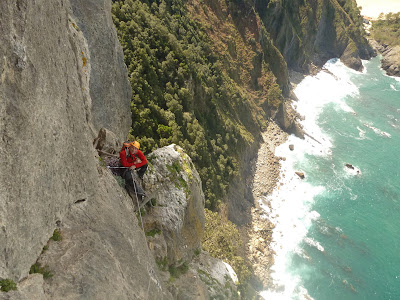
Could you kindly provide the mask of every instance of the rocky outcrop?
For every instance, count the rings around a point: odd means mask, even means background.
[[[382,68],[386,71],[387,75],[400,77],[400,46],[396,46],[394,47],[386,47],[386,49],[381,53],[384,57],[382,60]]]
[[[160,232],[157,242],[162,247],[149,247],[156,251],[156,258],[160,260],[167,259],[169,264],[179,264],[190,261],[195,251],[201,249],[201,241],[203,236],[205,219],[204,214],[204,208],[205,202],[199,175],[193,165],[191,160],[182,148],[173,144],[167,147],[157,149],[148,156],[151,165],[150,169],[146,175],[145,185],[147,197],[153,200],[157,204],[152,209],[150,214],[143,215],[143,223],[146,231],[159,230]]]
[[[117,134],[118,138],[123,139],[131,126],[130,111],[131,90],[121,45],[118,41],[114,25],[112,20],[111,7],[112,1],[106,0],[88,0],[84,1],[80,0],[69,0],[70,4],[70,22],[76,22],[74,28],[77,30],[78,34],[82,33],[88,48],[88,52],[81,52],[76,54],[78,60],[82,58],[82,66],[84,67],[86,61],[87,68],[94,71],[90,72],[89,85],[89,92],[91,104],[90,108],[91,118],[89,117],[92,123],[96,134],[102,126]]]
[[[96,193],[97,174],[91,141],[101,125],[114,131],[121,138],[128,132],[129,122],[120,120],[128,119],[130,87],[126,79],[126,69],[123,63],[123,55],[111,22],[110,1],[97,1],[96,5],[90,6],[90,19],[83,20],[79,12],[90,4],[86,1],[14,1],[0,2],[0,50],[2,57],[0,64],[0,126],[2,131],[0,143],[0,162],[1,168],[0,189],[1,193],[0,206],[0,277],[18,280],[26,276],[56,226],[56,222],[62,220],[72,204],[79,199],[93,200]],[[107,38],[98,50],[90,48],[93,40],[104,39],[104,33]],[[108,87],[108,92],[96,94],[91,88],[102,85]],[[113,102],[116,108],[109,110],[107,106],[99,107],[99,102]],[[109,78],[113,78],[114,85],[105,83]],[[103,61],[111,61],[103,66]]]
[[[147,196],[153,204],[147,213],[143,215],[143,224],[150,250],[164,274],[162,277],[174,298],[181,299],[206,299],[222,297],[221,299],[236,299],[236,287],[228,267],[220,260],[211,257],[205,252],[201,251],[201,242],[204,232],[204,206],[205,200],[202,190],[200,178],[190,158],[181,148],[175,144],[155,150],[148,157],[150,167],[144,178],[144,182]],[[170,277],[175,279],[171,282]]]
[[[373,39],[369,39],[368,41],[375,51],[381,54],[382,54],[383,58],[381,61],[383,71],[384,70],[385,70],[387,75],[392,76],[400,76],[400,46],[397,46],[393,47],[383,43],[379,43],[379,42]]]
[[[174,285],[171,289],[174,296],[178,299],[230,299],[228,300],[240,299],[236,289],[237,278],[230,266],[218,259],[212,258],[206,252],[202,252],[195,257],[190,264],[187,273],[174,281]]]
[[[384,70],[385,70],[387,75],[400,77],[400,46],[394,46],[394,47],[384,44],[380,44],[374,40],[370,40],[371,45],[379,52],[383,55],[383,59],[381,61],[383,71]]]
[[[48,249],[41,254],[38,261],[42,266],[47,265],[53,276],[39,283],[38,294],[31,294],[31,299],[112,299],[116,297],[120,299],[173,299],[161,279],[155,260],[147,248],[145,236],[139,225],[132,201],[125,191],[114,178],[110,171],[99,162],[97,169],[97,176],[98,180],[95,186],[96,192],[92,197],[84,201],[78,201],[71,206],[59,224],[62,241],[48,241]],[[11,294],[11,299],[18,299],[19,289]],[[29,275],[28,280],[37,274]]]

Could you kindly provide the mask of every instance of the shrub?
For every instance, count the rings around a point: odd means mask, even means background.
[[[46,265],[47,266],[40,266],[42,265],[38,262],[35,263],[35,264],[31,266],[29,273],[30,274],[38,273],[43,275],[43,278],[46,279],[51,278],[53,275],[49,269],[50,268]]]
[[[0,280],[0,290],[4,292],[7,292],[11,290],[17,290],[17,286],[15,282],[13,280],[9,279],[2,279],[4,280]]]
[[[60,229],[55,229],[51,238],[50,239],[54,241],[61,241],[62,239],[62,237]]]
[[[162,258],[156,258],[156,263],[160,270],[165,271],[167,270],[168,264],[168,259],[166,256]]]
[[[250,264],[243,259],[239,254],[239,248],[241,245],[241,241],[238,229],[236,227],[233,223],[228,220],[223,219],[218,213],[205,209],[205,215],[206,219],[205,226],[205,233],[203,241],[203,249],[211,254],[211,256],[224,260],[231,265],[237,274],[240,282],[243,283],[247,281],[251,274]]]
[[[173,266],[175,265],[170,265],[168,269],[169,272],[171,277],[173,278],[177,278],[186,273],[189,269],[189,266],[186,262],[184,263],[178,267]]]
[[[157,234],[160,234],[161,232],[161,230],[157,229],[153,229],[145,233],[146,236],[150,236],[153,237]]]

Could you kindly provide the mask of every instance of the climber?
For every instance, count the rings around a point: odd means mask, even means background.
[[[120,159],[122,166],[127,168],[122,177],[125,179],[127,185],[133,188],[136,192],[138,196],[144,196],[145,194],[143,190],[134,180],[134,176],[132,173],[133,170],[136,170],[138,176],[142,181],[145,173],[147,169],[147,160],[143,153],[139,150],[140,146],[139,142],[136,141],[132,142],[124,142],[122,148],[120,152]]]

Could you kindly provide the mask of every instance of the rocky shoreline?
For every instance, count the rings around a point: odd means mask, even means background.
[[[383,55],[383,59],[381,60],[382,68],[384,71],[385,69],[387,75],[392,76],[400,77],[400,46],[395,46],[393,47],[385,44],[381,44],[375,40],[371,39],[369,41],[371,45],[375,50]]]
[[[263,134],[263,141],[259,149],[255,166],[255,170],[252,191],[255,202],[251,212],[252,221],[247,228],[248,241],[246,247],[247,256],[253,267],[254,273],[258,279],[262,282],[263,287],[268,289],[275,288],[271,276],[271,267],[274,263],[274,256],[275,252],[271,249],[270,244],[272,240],[272,232],[275,227],[273,223],[269,220],[268,215],[260,206],[260,202],[267,206],[271,207],[270,203],[265,200],[267,195],[271,194],[278,183],[280,174],[280,161],[286,158],[274,156],[275,148],[287,140],[288,134],[281,129],[276,123],[271,122],[266,130]]]

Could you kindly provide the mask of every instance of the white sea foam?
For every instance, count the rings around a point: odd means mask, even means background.
[[[320,251],[323,252],[325,251],[321,244],[317,241],[313,240],[312,238],[306,237],[304,240],[308,245],[316,248]]]
[[[377,135],[379,135],[389,138],[391,138],[391,135],[390,134],[375,127],[367,123],[364,123],[363,125],[368,128],[373,130]]]
[[[388,122],[391,127],[392,125],[392,127],[397,129],[400,128],[399,123],[399,119],[395,118],[396,117],[392,115],[388,115],[386,116],[390,119],[389,120]]]
[[[364,74],[368,73],[367,72],[367,66],[370,62],[370,60],[362,60],[362,63],[364,68],[362,72]]]
[[[274,284],[285,287],[280,291],[265,291],[260,294],[266,299],[312,299],[302,285],[300,275],[291,272],[290,268],[294,253],[307,260],[311,260],[310,256],[304,253],[300,248],[300,244],[304,242],[319,250],[324,251],[323,247],[319,242],[307,237],[308,231],[313,223],[321,217],[317,211],[311,211],[315,196],[324,192],[325,188],[321,186],[314,186],[307,182],[307,173],[305,179],[301,179],[294,173],[300,170],[297,163],[304,161],[307,155],[330,157],[332,145],[330,138],[318,125],[318,118],[324,106],[329,103],[335,103],[337,108],[350,112],[355,113],[345,102],[344,98],[348,95],[355,95],[359,93],[358,89],[350,80],[351,71],[338,60],[330,60],[324,67],[325,71],[321,71],[315,76],[308,76],[298,85],[294,92],[299,99],[296,110],[302,115],[306,116],[305,120],[301,122],[307,135],[304,140],[291,135],[286,142],[275,149],[275,155],[287,158],[281,162],[281,179],[279,184],[265,200],[270,202],[272,210],[266,209],[275,227],[273,231],[271,246],[275,252],[275,264],[271,267]],[[290,151],[289,144],[294,144],[294,151]]]
[[[397,90],[395,86],[392,84],[390,84],[390,87],[395,91],[400,91],[398,90]]]
[[[366,139],[366,134],[365,136],[366,131],[357,126],[357,128],[359,132],[359,138],[357,138],[355,139],[362,140]]]

